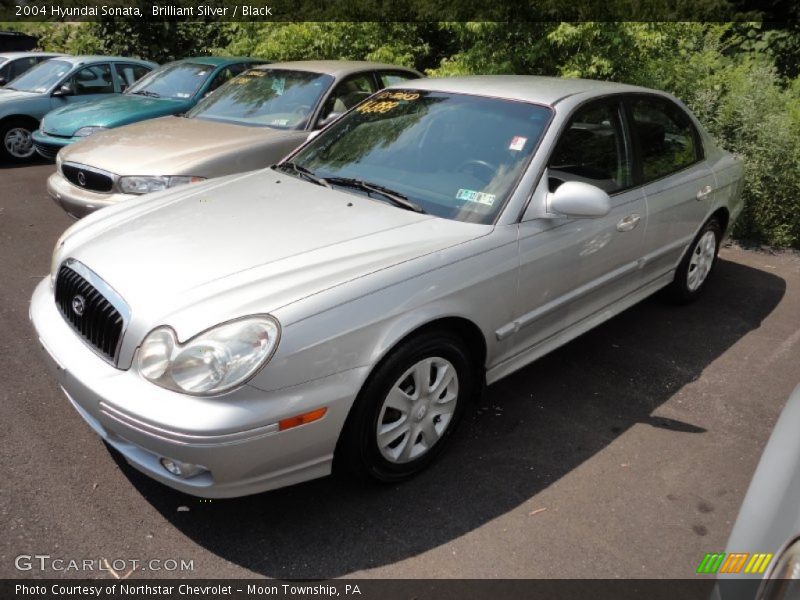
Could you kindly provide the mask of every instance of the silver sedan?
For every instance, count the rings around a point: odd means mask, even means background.
[[[95,431],[139,470],[174,488],[199,496],[228,497],[254,493],[326,475],[335,469],[386,481],[399,481],[427,467],[445,446],[470,400],[493,383],[659,290],[680,303],[696,299],[706,287],[720,244],[741,211],[742,166],[736,158],[719,148],[681,102],[664,93],[620,84],[519,76],[412,80],[371,96],[273,168],[161,192],[97,212],[70,228],[56,243],[51,275],[35,289],[29,312],[47,360],[70,402]]]

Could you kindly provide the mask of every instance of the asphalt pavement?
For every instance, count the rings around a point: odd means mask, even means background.
[[[764,444],[791,390],[800,380],[800,254],[725,247],[705,295],[693,306],[675,307],[651,298],[492,387],[480,405],[467,415],[447,452],[433,468],[403,485],[375,486],[330,478],[242,499],[205,501],[178,493],[152,481],[121,462],[85,424],[46,373],[28,317],[28,300],[37,281],[48,274],[52,245],[71,221],[45,194],[45,181],[54,166],[43,163],[18,167],[0,165],[0,532],[0,577],[82,577],[92,574],[76,570],[18,570],[14,560],[21,555],[49,555],[52,559],[137,564],[134,577],[275,577],[287,579],[334,577],[690,578],[706,552],[722,551]],[[170,560],[192,566],[181,571]]]

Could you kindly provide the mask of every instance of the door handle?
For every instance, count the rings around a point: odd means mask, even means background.
[[[641,218],[639,214],[634,213],[625,217],[618,222],[616,229],[621,232],[625,232],[633,230],[638,224]]]
[[[710,185],[706,185],[699,190],[696,195],[696,200],[700,201],[705,199],[712,193],[713,189]]]

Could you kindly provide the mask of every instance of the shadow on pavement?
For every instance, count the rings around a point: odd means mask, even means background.
[[[675,307],[651,298],[489,388],[480,408],[467,415],[438,463],[415,479],[400,485],[380,486],[329,478],[250,497],[204,503],[162,486],[122,463],[123,470],[144,497],[187,537],[226,560],[266,576],[287,579],[333,577],[402,560],[453,540],[520,505],[597,453],[632,426],[640,422],[690,435],[704,434],[705,430],[692,424],[653,416],[654,411],[685,385],[698,378],[706,367],[770,315],[785,293],[785,280],[765,272],[721,259],[703,297],[691,306]],[[192,513],[175,512],[178,504],[190,504]]]
[[[45,165],[48,164],[53,164],[55,169],[55,162],[44,158],[38,155],[34,155],[30,160],[23,162],[14,162],[0,159],[0,170],[24,169],[25,167]]]

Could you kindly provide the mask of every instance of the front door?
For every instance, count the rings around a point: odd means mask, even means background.
[[[64,80],[61,85],[69,85],[72,93],[68,95],[53,97],[54,108],[69,104],[89,101],[102,98],[117,92],[115,86],[110,63],[98,63],[78,70]]]
[[[554,338],[571,326],[590,318],[640,286],[637,263],[641,256],[646,219],[645,203],[641,188],[634,186],[630,138],[627,134],[621,102],[615,99],[602,99],[577,109],[551,155],[546,172],[531,202],[545,203],[547,194],[566,181],[581,181],[597,186],[609,193],[613,205],[608,215],[595,218],[535,218],[519,225],[520,274],[515,314],[519,315],[512,327],[516,332],[504,332],[513,338],[507,358],[526,352]]]

